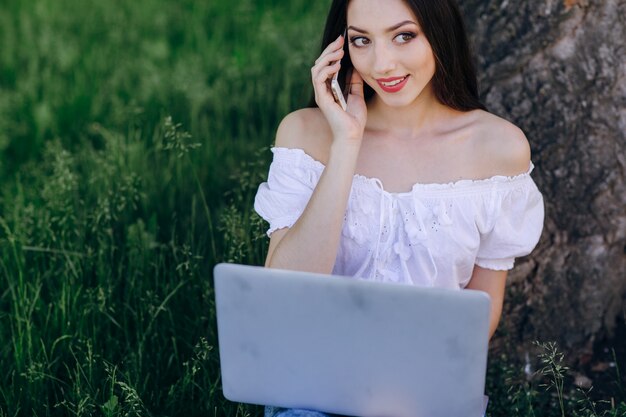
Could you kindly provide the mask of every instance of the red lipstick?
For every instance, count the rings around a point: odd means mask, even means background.
[[[386,92],[390,93],[394,93],[400,91],[406,84],[408,80],[409,75],[403,77],[399,77],[381,78],[376,80],[381,88]]]

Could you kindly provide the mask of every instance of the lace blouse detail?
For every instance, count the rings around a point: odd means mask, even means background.
[[[513,177],[497,176],[482,180],[465,180],[444,184],[415,184],[408,193],[392,193],[385,191],[379,179],[355,175],[344,219],[341,239],[333,273],[373,280],[397,282],[426,286],[462,288],[469,282],[475,264],[488,269],[507,270],[512,268],[516,257],[527,255],[535,246],[541,234],[544,214],[543,199],[530,175],[533,168],[532,164],[527,172]],[[255,209],[269,224],[268,235],[278,229],[292,226],[303,212],[325,167],[302,150],[276,147],[267,182],[261,184],[255,198]]]

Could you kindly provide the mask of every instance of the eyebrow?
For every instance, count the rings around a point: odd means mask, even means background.
[[[413,24],[417,26],[417,23],[414,22],[410,20],[405,20],[388,28],[385,32],[391,32],[407,24]],[[369,33],[366,30],[360,29],[354,26],[348,26],[348,28],[361,33],[365,34]]]

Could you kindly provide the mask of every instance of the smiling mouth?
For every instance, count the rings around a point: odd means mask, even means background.
[[[380,81],[381,85],[382,85],[386,87],[392,87],[398,84],[403,81],[406,77],[406,76],[404,77],[395,79],[395,80],[388,82]]]
[[[409,75],[402,77],[397,77],[382,79],[378,79],[376,80],[382,89],[387,92],[396,92],[401,90],[405,85]]]

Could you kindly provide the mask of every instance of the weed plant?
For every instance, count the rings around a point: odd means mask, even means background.
[[[0,416],[261,416],[262,408],[227,402],[221,395],[211,269],[219,261],[262,264],[266,248],[265,225],[251,209],[256,186],[265,179],[275,127],[286,113],[307,103],[309,92],[309,65],[314,61],[328,2],[247,0],[237,2],[180,0],[172,3],[155,0],[88,2],[76,0],[4,0],[0,9],[0,341]],[[601,405],[582,395],[572,402],[560,356],[549,353],[543,374],[553,384],[547,392],[525,377],[516,361],[502,357],[490,365],[491,416],[617,416],[626,413],[623,400]]]

